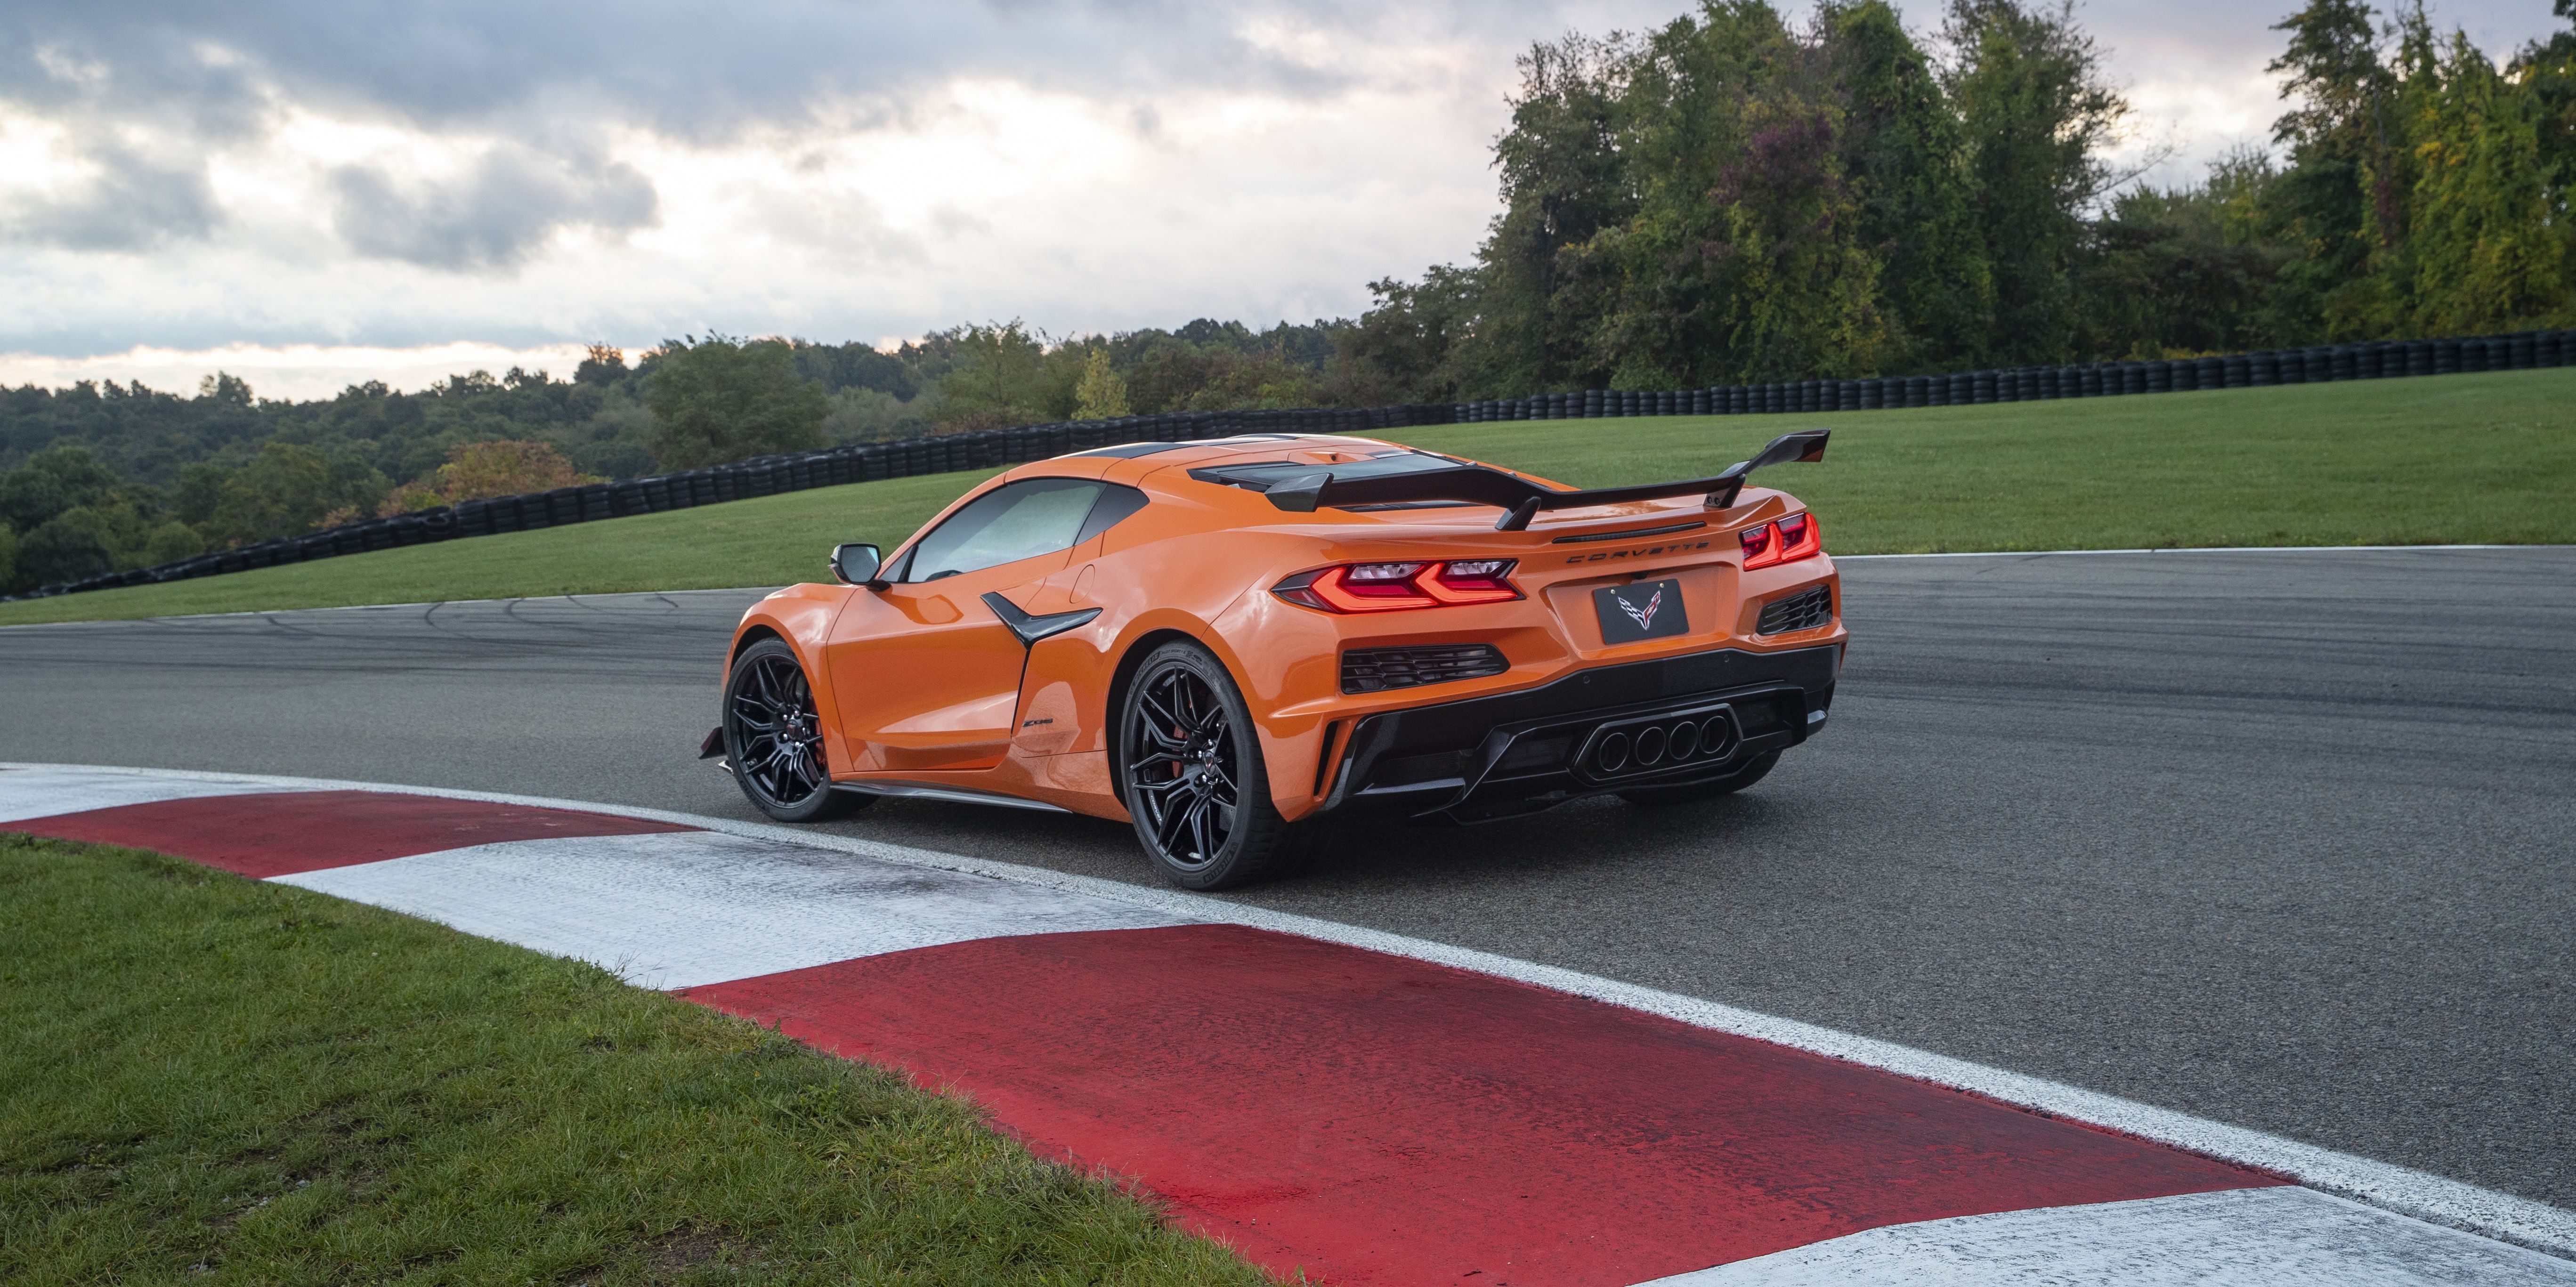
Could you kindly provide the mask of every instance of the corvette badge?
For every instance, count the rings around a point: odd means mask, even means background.
[[[1686,634],[1688,628],[1678,580],[1666,579],[1593,590],[1603,643],[1613,645]]]

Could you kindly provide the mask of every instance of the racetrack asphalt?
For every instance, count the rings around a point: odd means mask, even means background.
[[[1659,810],[1591,801],[1497,828],[1340,830],[1315,876],[1226,897],[1632,981],[2030,1073],[2576,1208],[2576,729],[2576,548],[2501,550],[2215,552],[1845,560],[1853,648],[1828,729],[1744,797]],[[712,591],[0,628],[0,759],[275,773],[551,795],[738,817],[758,816],[694,750],[711,723],[723,637],[755,591]],[[1124,881],[1155,884],[1124,827],[1076,818],[921,801],[884,801],[834,831]]]

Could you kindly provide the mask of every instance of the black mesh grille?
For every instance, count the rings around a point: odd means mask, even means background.
[[[1765,605],[1760,613],[1756,629],[1757,634],[1770,635],[1814,628],[1829,624],[1834,619],[1830,587],[1817,585]]]
[[[1346,693],[1365,693],[1501,674],[1509,667],[1500,652],[1489,644],[1466,644],[1348,650],[1342,654],[1342,690]]]

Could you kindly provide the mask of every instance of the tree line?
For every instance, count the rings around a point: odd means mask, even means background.
[[[0,594],[143,567],[371,516],[824,446],[1073,418],[1224,408],[1312,406],[1336,401],[1327,374],[1336,323],[1280,324],[1264,331],[1205,318],[1181,327],[1057,341],[1016,321],[953,327],[884,352],[865,344],[710,336],[674,339],[636,355],[595,345],[566,380],[544,371],[469,372],[408,394],[374,381],[350,386],[333,398],[300,402],[257,398],[247,382],[224,373],[206,377],[193,397],[112,381],[0,390]]]
[[[2289,101],[2268,149],[2240,148],[2194,184],[2135,184],[2107,159],[2131,114],[2067,4],[1950,0],[1931,46],[1881,0],[1828,0],[1801,26],[1760,0],[1716,1],[1645,36],[1570,37],[1533,48],[1496,154],[1504,204],[1472,262],[1371,284],[1377,302],[1344,344],[1387,401],[1438,401],[1595,387],[1651,389],[2049,364],[2563,326],[2576,314],[2576,228],[2567,213],[2576,167],[2576,34],[2562,32],[2498,65],[2459,32],[2438,32],[2419,4],[2383,19],[2362,0],[2315,0],[2277,25],[2285,46],[2271,64]]]
[[[1463,401],[1595,388],[1645,390],[2207,353],[2576,324],[2576,28],[2495,60],[2412,4],[2384,17],[2361,0],[2314,0],[2277,25],[2285,110],[2268,149],[2240,149],[2192,184],[2141,185],[2108,160],[2131,114],[2065,1],[1949,0],[1930,39],[1883,0],[1830,0],[1797,24],[1763,0],[1711,0],[1652,33],[1570,36],[1531,48],[1495,155],[1503,201],[1472,261],[1376,282],[1363,316],[1266,328],[1204,318],[1178,328],[1055,338],[1015,321],[953,327],[895,347],[688,335],[636,355],[597,346],[565,380],[543,371],[473,372],[407,394],[370,381],[320,401],[262,400],[233,375],[210,376],[192,397],[111,382],[0,390],[0,591],[142,566],[375,514],[829,445],[1059,420],[1179,411]]]

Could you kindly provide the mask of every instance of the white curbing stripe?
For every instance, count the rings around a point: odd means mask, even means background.
[[[860,862],[810,846],[705,830],[638,835],[553,838],[501,842],[274,877],[277,881],[434,920],[462,931],[600,965],[643,987],[675,989],[785,972],[867,956],[990,937],[1168,926],[1185,921],[1132,903],[1066,896],[1017,882],[881,861]]]
[[[2272,1187],[1978,1215],[1880,1227],[1730,1264],[1655,1280],[1637,1287],[2066,1287],[2081,1283],[2125,1287],[2275,1287],[2279,1284],[2332,1284],[2336,1287],[2416,1287],[2434,1282],[2462,1287],[2565,1287],[2576,1282],[2576,1263],[2374,1209],[2301,1187]]]
[[[1318,939],[1522,981],[1691,1024],[1822,1054],[2292,1177],[2303,1185],[2410,1217],[2576,1260],[2576,1212],[2417,1171],[2010,1071],[1718,1003],[1474,950],[1229,902],[1221,898],[1146,887],[812,831],[653,809],[510,794],[346,781],[97,766],[0,764],[0,769],[25,768],[166,779],[240,790],[372,790],[575,810],[660,821],[735,835],[840,851],[887,862],[1000,879],[1149,908],[1188,921],[1233,923]]]
[[[229,783],[193,781],[151,770],[135,771],[156,776],[102,776],[97,769],[48,766],[0,766],[0,823],[178,799],[299,789],[256,780]]]

